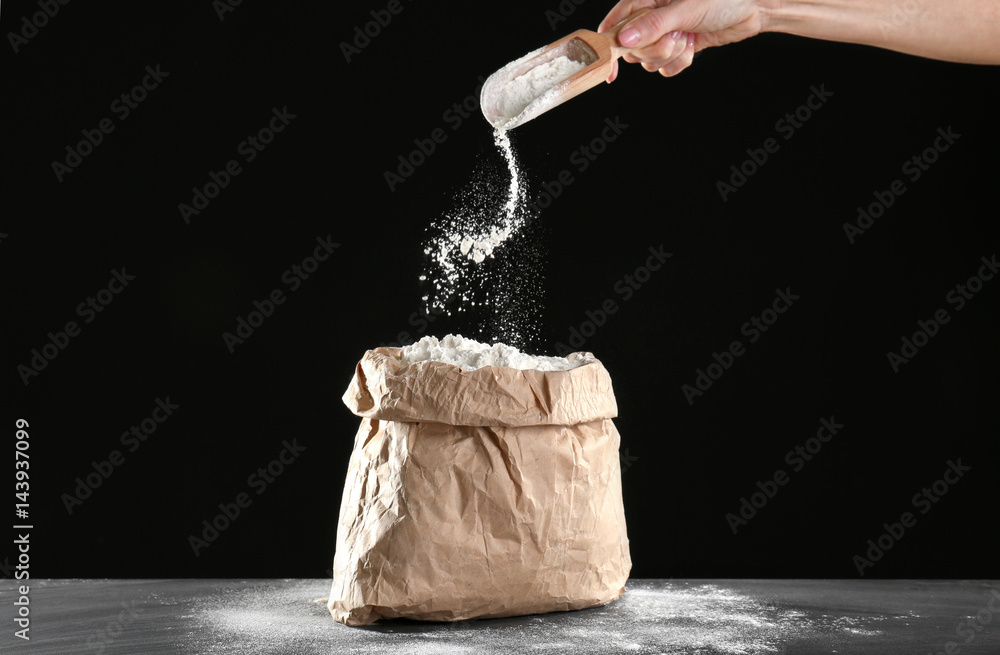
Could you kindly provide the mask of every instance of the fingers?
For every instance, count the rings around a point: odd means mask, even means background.
[[[644,68],[649,71],[655,71],[673,60],[682,53],[686,46],[686,33],[679,31],[672,31],[664,35],[655,42],[648,46],[640,49],[634,49],[625,55],[626,59],[629,63],[642,63]]]
[[[617,35],[620,45],[631,49],[621,57],[628,63],[639,63],[648,72],[658,72],[665,77],[674,76],[691,65],[697,41],[693,33],[671,28],[678,24],[691,22],[677,13],[677,6],[670,0],[620,0],[598,27],[599,31],[606,31],[623,21],[627,21]],[[630,16],[640,8],[662,6],[629,21]],[[615,60],[607,80],[610,84],[618,77],[619,66]]]
[[[628,63],[639,63],[647,72],[658,72],[667,77],[675,75],[689,66],[693,60],[695,49],[695,34],[679,32],[667,33],[656,43],[640,51],[633,51],[623,56]]]
[[[655,0],[620,0],[611,10],[598,27],[598,32],[603,32],[618,24],[639,9],[644,8],[651,8],[656,6]]]
[[[694,55],[696,50],[696,35],[690,32],[683,41],[684,43],[684,48],[678,56],[658,69],[659,73],[665,77],[672,77],[687,68],[692,64]]]
[[[644,49],[652,46],[659,42],[661,38],[678,29],[678,17],[674,4],[669,4],[664,7],[650,11],[625,23],[618,33],[617,40],[621,46],[634,49]]]

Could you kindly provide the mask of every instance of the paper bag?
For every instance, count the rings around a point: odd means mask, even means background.
[[[607,604],[621,597],[631,566],[622,500],[618,433],[611,420],[618,414],[609,374],[589,353],[573,353],[570,358],[588,358],[587,363],[567,371],[528,371],[491,367],[469,371],[441,362],[423,362],[403,367],[398,360],[401,349],[381,348],[366,352],[343,399],[352,412],[363,418],[354,445],[341,504],[329,608],[334,619],[348,625],[363,625],[384,618],[455,621],[478,617],[498,617],[586,608]]]

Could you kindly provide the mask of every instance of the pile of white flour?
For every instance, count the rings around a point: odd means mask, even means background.
[[[538,65],[504,85],[495,100],[498,115],[493,123],[494,127],[501,129],[516,118],[533,102],[548,95],[558,92],[561,84],[588,65],[586,63],[572,60],[565,56],[559,56],[551,61]]]
[[[497,367],[524,370],[557,371],[570,370],[590,361],[582,358],[572,361],[561,357],[533,356],[520,352],[517,348],[501,343],[490,345],[456,335],[448,335],[440,340],[433,336],[426,336],[411,345],[404,347],[400,361],[404,366],[425,361],[436,361],[451,364],[467,370],[474,370],[485,367]]]

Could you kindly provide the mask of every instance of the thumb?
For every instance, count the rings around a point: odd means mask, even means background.
[[[623,25],[617,35],[617,40],[621,46],[633,49],[644,47],[654,43],[667,33],[679,30],[684,30],[683,21],[678,8],[684,3],[672,3],[667,6],[649,11]]]

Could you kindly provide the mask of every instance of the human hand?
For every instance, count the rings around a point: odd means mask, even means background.
[[[765,24],[765,12],[757,0],[620,0],[600,24],[598,31],[603,32],[623,21],[640,9],[651,8],[649,12],[624,24],[618,34],[619,45],[632,49],[622,57],[627,63],[640,63],[645,70],[669,77],[677,74],[692,64],[694,53],[705,48],[733,43],[763,32]],[[617,76],[619,64],[615,61],[607,81],[612,82]]]

